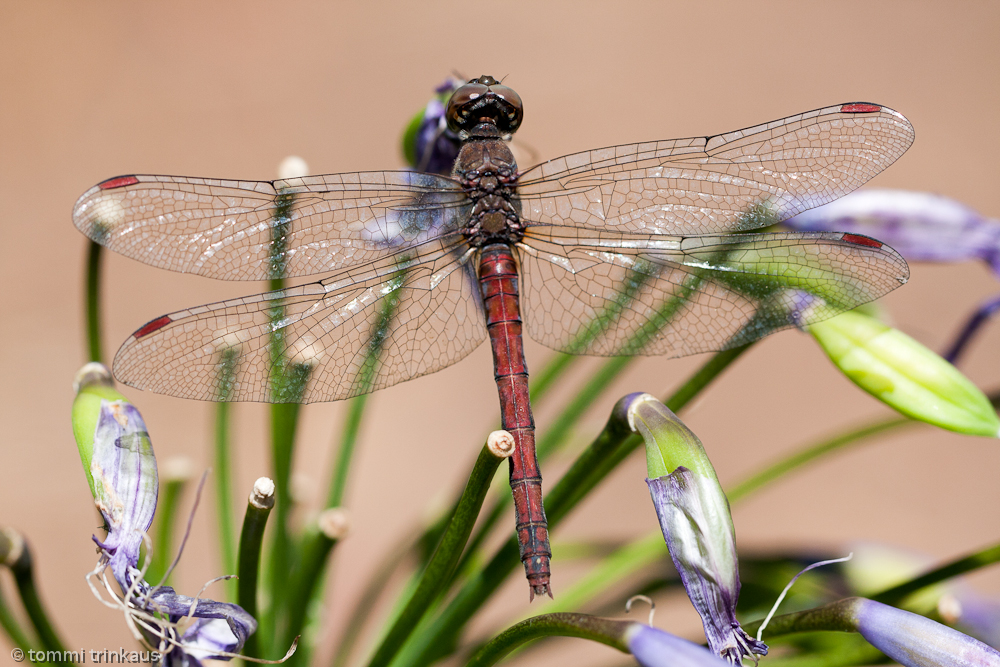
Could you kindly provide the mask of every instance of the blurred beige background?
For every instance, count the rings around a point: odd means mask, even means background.
[[[101,179],[128,172],[270,179],[285,155],[300,154],[317,173],[401,167],[398,136],[446,74],[502,76],[525,99],[526,117],[519,139],[542,159],[618,143],[718,133],[835,103],[862,100],[889,105],[905,114],[917,130],[915,146],[873,184],[942,193],[999,217],[1000,4],[990,3],[843,2],[839,3],[438,2],[405,4],[304,2],[6,2],[0,5],[0,183],[2,270],[0,523],[22,529],[35,548],[41,591],[70,647],[101,649],[133,645],[120,616],[93,600],[83,578],[96,559],[90,539],[97,525],[69,425],[72,377],[84,359],[81,281],[85,244],[69,220],[75,197]],[[921,427],[817,463],[739,505],[734,515],[742,549],[819,546],[839,549],[853,540],[877,540],[945,559],[996,541],[1000,532],[1000,443]],[[347,494],[356,529],[338,551],[323,634],[327,655],[376,557],[404,530],[452,495],[499,415],[487,345],[446,371],[375,394]],[[731,484],[792,449],[889,411],[841,377],[806,335],[785,331],[756,346],[685,414],[715,460],[722,482]],[[229,284],[152,269],[120,257],[106,257],[106,355],[143,322],[167,311],[258,291],[260,284]],[[910,283],[883,300],[900,328],[932,348],[941,350],[976,303],[1000,289],[984,266],[914,266]],[[633,457],[553,535],[556,542],[580,538],[628,539],[656,527],[640,457]],[[210,465],[211,406],[127,390],[146,417],[160,461],[186,454],[201,468]],[[323,497],[344,409],[337,403],[305,407],[295,466],[315,507]],[[606,393],[575,437],[574,452],[589,441],[621,394],[642,389],[663,396],[705,360],[640,359]],[[236,487],[241,498],[267,469],[265,408],[242,404],[236,410]],[[220,570],[212,541],[216,515],[207,503],[195,518],[195,535],[177,576],[179,590],[191,594]],[[1000,384],[1000,325],[994,323],[975,342],[962,367],[984,389]],[[522,658],[520,664],[607,664],[622,660],[613,650],[575,640]],[[476,626],[480,631],[526,611],[527,590],[519,575]],[[657,624],[696,638],[700,626],[687,604],[676,598]],[[585,568],[554,561],[555,594]],[[995,569],[972,579],[985,590],[1000,595],[1000,574]],[[544,429],[566,397],[558,397],[537,411],[536,422]],[[529,343],[528,367],[540,369],[550,351]],[[569,452],[544,470],[550,488],[570,459]]]

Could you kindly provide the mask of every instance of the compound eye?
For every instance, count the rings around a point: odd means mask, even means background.
[[[467,119],[467,107],[489,91],[489,86],[477,83],[470,83],[462,86],[454,92],[448,103],[445,114],[449,129],[455,132],[461,130]]]
[[[523,116],[523,104],[519,95],[511,88],[501,85],[493,85],[488,89],[506,103],[502,107],[506,117],[506,121],[507,131],[513,132],[518,128]]]

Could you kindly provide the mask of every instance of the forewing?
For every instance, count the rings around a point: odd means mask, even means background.
[[[116,354],[114,372],[119,380],[132,386],[174,396],[204,400],[283,402],[297,400],[305,402],[338,400],[380,389],[445,367],[468,355],[486,336],[478,292],[472,280],[474,254],[457,238],[449,240],[434,240],[369,265],[343,270],[324,280],[297,287],[198,307],[157,318],[134,333]],[[277,377],[292,375],[305,368],[308,378],[300,397],[276,384]],[[272,341],[279,337],[287,361],[281,374],[272,375]]]
[[[518,247],[522,273],[523,316],[527,333],[540,343],[563,352],[609,356],[635,354],[677,356],[721,350],[748,343],[774,331],[822,320],[877,298],[908,280],[907,263],[892,249],[867,237],[841,233],[808,233],[683,236],[625,234],[539,227],[531,230]]]
[[[886,107],[865,103],[850,103],[812,111],[741,130],[715,136],[633,144],[577,153],[539,164],[520,175],[518,189],[528,223],[564,225],[638,233],[669,234],[699,234],[759,228],[836,199],[856,189],[898,159],[914,141],[913,127],[901,114]],[[770,215],[747,216],[746,211],[763,207]]]
[[[453,179],[418,172],[386,171],[349,173],[261,182],[146,175],[115,177],[93,187],[79,198],[73,212],[74,224],[90,238],[116,252],[160,268],[229,280],[254,280],[311,275],[374,261],[458,228],[467,209],[466,197]]]

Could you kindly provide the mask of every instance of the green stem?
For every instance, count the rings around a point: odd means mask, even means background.
[[[368,398],[368,394],[363,394],[349,401],[347,418],[345,424],[340,446],[326,505],[329,508],[342,506],[348,474]]]
[[[237,567],[235,536],[233,517],[231,480],[232,476],[231,467],[230,426],[231,404],[224,401],[216,403],[214,452],[215,496],[219,530],[220,555],[222,562],[222,573],[233,573]],[[230,600],[234,599],[237,593],[238,582],[231,579],[226,584]]]
[[[488,667],[495,664],[525,643],[543,637],[558,636],[584,638],[604,644],[625,653],[630,653],[624,637],[626,629],[634,623],[630,621],[618,621],[574,613],[559,613],[538,616],[528,619],[509,628],[479,649],[467,664],[467,667]]]
[[[257,619],[257,594],[261,548],[264,532],[270,511],[274,504],[273,482],[266,478],[259,478],[255,484],[248,501],[241,534],[238,555],[238,580],[237,603],[253,617]],[[259,657],[258,632],[248,637],[244,651],[247,656]]]
[[[609,386],[613,381],[637,357],[613,357],[605,362],[563,410],[539,440],[537,446],[538,458],[543,459],[557,450],[566,440],[573,426]]]
[[[314,530],[303,536],[301,548],[301,559],[295,572],[291,584],[282,644],[287,645],[297,636],[301,634],[308,610],[322,597],[323,589],[321,583],[329,563],[329,556],[340,539],[332,539],[321,531]],[[364,394],[351,400],[331,483],[326,508],[340,507],[343,501],[350,467],[368,395]],[[307,656],[303,646],[291,660],[291,664],[303,664]]]
[[[580,357],[557,352],[538,373],[532,375],[532,380],[530,388],[530,400],[533,405],[545,396],[556,380]]]
[[[884,420],[865,425],[797,451],[791,455],[771,465],[736,485],[726,494],[731,503],[735,503],[765,485],[823,456],[845,448],[850,445],[858,444],[874,436],[903,427],[913,426],[920,423],[905,417]]]
[[[950,562],[911,580],[892,587],[870,597],[874,600],[888,605],[897,606],[906,598],[912,594],[924,588],[973,570],[994,564],[1000,561],[1000,544],[996,544],[981,550]]]
[[[853,609],[859,598],[846,598],[821,607],[773,617],[766,627],[767,636],[771,637],[800,632],[827,631],[857,632]],[[755,635],[762,621],[754,621],[743,626],[748,635]]]
[[[404,649],[399,665],[423,665],[453,651],[459,634],[478,608],[492,595],[504,580],[519,564],[519,552],[516,540],[512,538],[505,542],[483,569],[471,575],[442,613],[435,619],[428,631],[412,639]],[[616,410],[595,440],[577,459],[548,495],[546,502],[546,512],[551,532],[588,492],[593,488],[622,460],[642,443],[641,437],[630,432],[624,414],[616,414]],[[744,351],[749,346],[742,346],[715,355],[665,402],[675,412],[680,410]]]
[[[392,626],[385,635],[370,662],[368,667],[383,667],[389,663],[409,636],[433,601],[443,590],[456,566],[477,518],[487,491],[500,462],[512,452],[509,441],[506,455],[500,455],[488,445],[483,448],[474,466],[462,496],[437,548],[424,570],[416,589]],[[510,439],[509,434],[500,437]]]
[[[9,606],[5,597],[0,593],[0,625],[13,645],[19,648],[26,653],[30,650],[35,648],[25,631]]]
[[[190,476],[182,474],[170,477],[164,475],[162,491],[159,497],[157,507],[158,513],[152,561],[146,575],[147,580],[159,584],[174,559],[173,538],[178,505]],[[168,585],[169,581],[163,579],[162,584]]]
[[[102,254],[102,246],[90,240],[88,244],[85,294],[86,312],[86,326],[88,349],[88,354],[90,361],[103,362],[102,328],[101,305],[100,293]]]
[[[666,549],[661,533],[657,530],[624,546],[602,559],[585,574],[555,599],[546,603],[544,610],[550,613],[579,608],[618,582],[651,564],[663,559]]]
[[[11,535],[10,531],[5,531],[4,538],[20,548],[4,549],[6,556],[5,561],[14,577],[26,613],[34,628],[44,651],[58,651],[61,657],[65,657],[65,647],[50,621],[49,616],[38,594],[33,575],[33,558],[28,543],[20,535]],[[74,665],[70,660],[56,660],[52,664]]]

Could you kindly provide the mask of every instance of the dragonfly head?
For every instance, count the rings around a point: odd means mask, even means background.
[[[503,85],[491,76],[485,75],[477,79],[473,79],[455,91],[449,101],[445,113],[449,129],[457,133],[468,135],[474,128],[485,123],[495,126],[501,135],[509,135],[516,131],[520,124],[523,116],[523,104],[518,94],[512,89]]]

